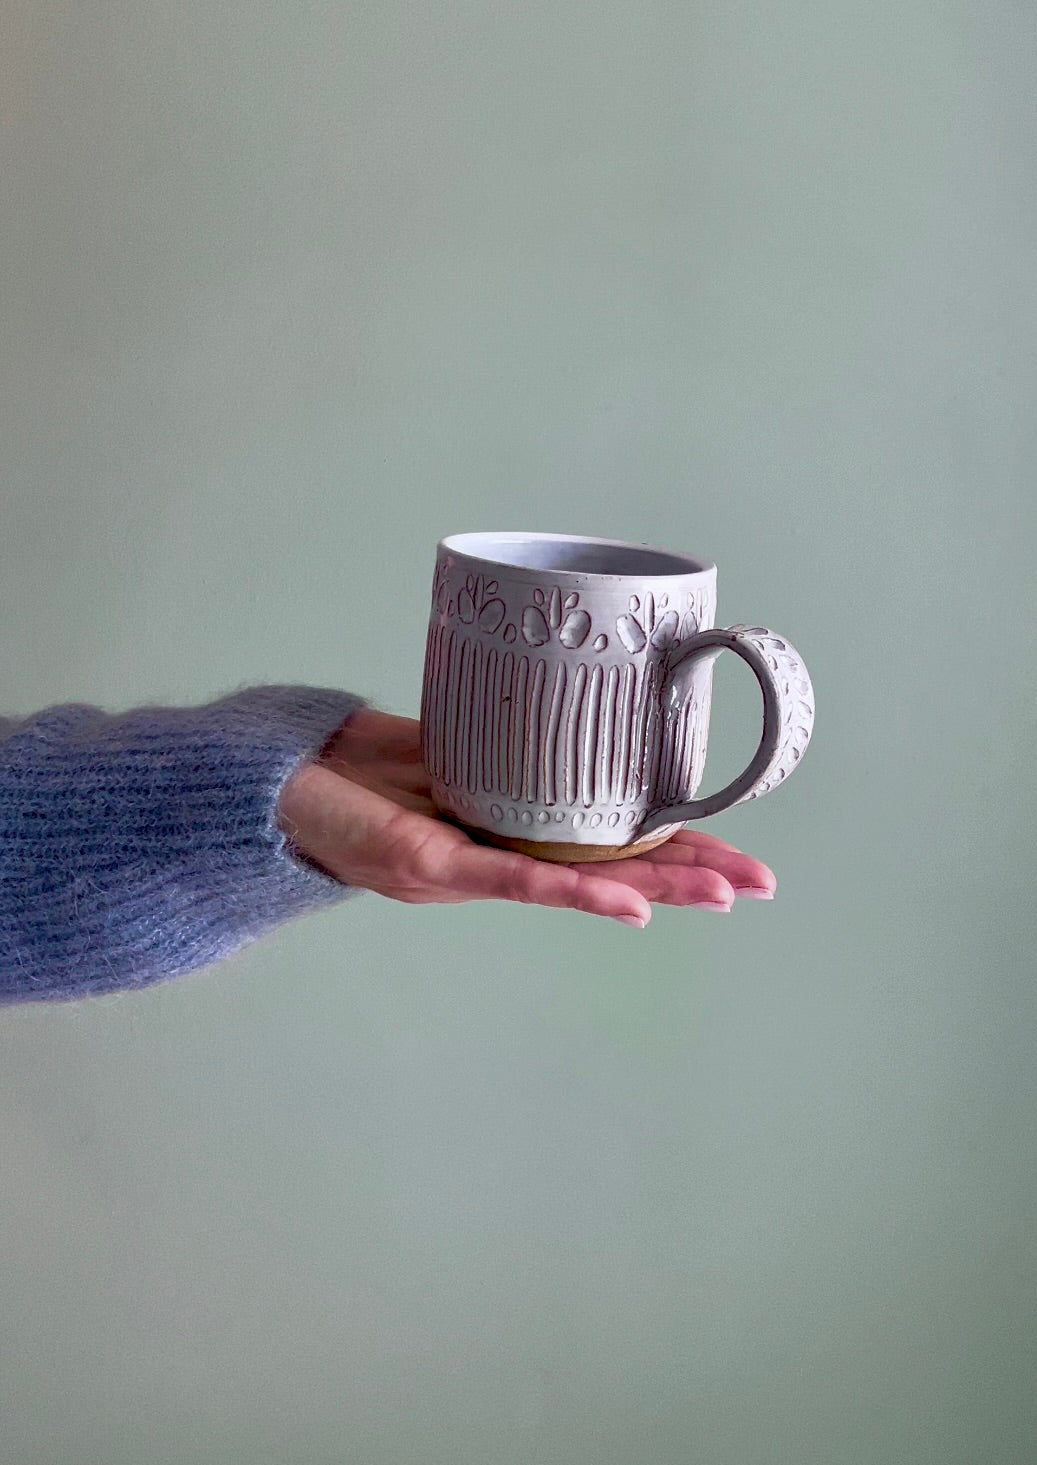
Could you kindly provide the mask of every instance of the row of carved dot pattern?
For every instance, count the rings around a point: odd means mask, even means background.
[[[596,829],[603,826],[615,830],[622,825],[633,827],[645,822],[648,810],[629,809],[622,813],[614,810],[607,814],[597,811],[537,810],[493,803],[489,810],[492,821],[499,823],[511,823],[528,827],[564,824],[578,830],[585,828]],[[449,804],[458,812],[481,816],[484,808],[479,801],[465,797],[451,790],[449,794]]]
[[[772,790],[791,773],[807,748],[812,733],[815,711],[814,693],[807,669],[796,651],[790,644],[766,629],[759,627],[732,626],[732,630],[736,631],[762,654],[773,674],[782,703],[782,723],[778,747],[768,767],[740,802],[752,800]]]

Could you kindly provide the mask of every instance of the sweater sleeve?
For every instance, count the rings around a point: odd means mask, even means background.
[[[115,715],[81,704],[55,707],[18,721],[0,720],[0,1002],[64,999],[137,988],[218,962],[292,917],[356,893],[295,856],[276,823],[277,798],[288,779],[364,701],[348,692],[295,686],[262,686],[195,708],[146,707]]]

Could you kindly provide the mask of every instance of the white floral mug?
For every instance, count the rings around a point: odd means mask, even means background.
[[[469,533],[444,538],[438,548],[426,652],[421,711],[422,751],[437,808],[481,839],[550,860],[570,862],[622,858],[663,843],[685,823],[768,792],[791,773],[807,748],[815,713],[808,671],[789,641],[761,627],[714,628],[717,568],[706,560],[626,542],[555,534]],[[695,798],[705,765],[713,665],[721,650],[731,649],[753,669],[763,694],[763,729],[757,751],[744,772],[713,796]]]

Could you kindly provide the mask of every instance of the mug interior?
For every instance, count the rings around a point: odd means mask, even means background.
[[[499,532],[495,533],[467,533],[451,536],[443,540],[443,548],[448,551],[478,559],[490,564],[539,571],[549,571],[555,576],[563,574],[653,578],[688,575],[713,570],[712,562],[664,550],[622,541],[555,534]]]

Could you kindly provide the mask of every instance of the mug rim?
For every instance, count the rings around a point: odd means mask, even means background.
[[[716,574],[716,564],[708,559],[643,543],[602,537],[530,531],[469,531],[446,536],[439,541],[438,551],[492,566],[495,570],[543,578],[546,573],[558,580],[617,582],[633,579],[659,581],[683,581],[699,576],[709,577]],[[493,544],[504,545],[525,541],[601,546],[657,556],[662,560],[683,562],[685,569],[635,574],[572,569],[543,568],[495,558],[492,552]]]

